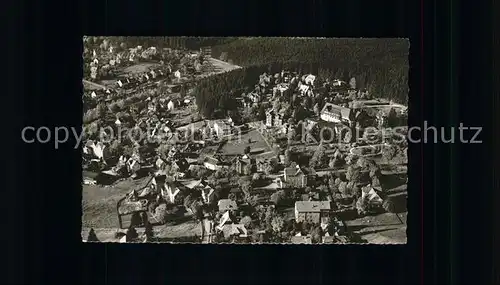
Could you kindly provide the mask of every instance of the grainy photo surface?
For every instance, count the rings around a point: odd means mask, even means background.
[[[153,242],[234,244],[397,244],[406,243],[408,68],[409,41],[405,39],[307,38],[276,38],[104,37],[84,37],[83,70],[83,162],[82,241],[87,242],[111,242],[132,243]]]

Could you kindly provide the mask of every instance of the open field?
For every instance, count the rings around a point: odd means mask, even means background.
[[[246,147],[250,146],[251,150],[258,149],[263,149],[262,152],[266,152],[271,151],[267,144],[260,133],[256,130],[251,130],[246,133],[241,133],[241,139],[237,136],[232,137],[227,143],[225,143],[221,150],[222,153],[229,155],[236,155],[243,154]]]
[[[160,65],[157,63],[139,63],[125,68],[120,72],[123,74],[138,74],[147,72],[152,69],[157,67]]]
[[[153,229],[155,236],[161,239],[168,239],[188,237],[200,236],[201,232],[200,225],[194,221],[190,221],[177,225],[171,225],[156,227]],[[97,238],[102,242],[117,242],[120,240],[114,237],[118,231],[122,232],[126,232],[123,230],[119,230],[116,228],[94,228]],[[91,228],[83,228],[81,234],[82,238],[86,238],[90,229]],[[144,230],[143,228],[137,228],[138,234],[142,234]]]
[[[131,179],[120,181],[110,186],[94,185],[83,185],[82,198],[82,208],[83,212],[82,217],[82,227],[98,227],[105,228],[118,227],[118,220],[116,212],[116,204],[118,200],[135,188],[139,188],[146,183],[148,178],[142,178],[144,179],[132,180]]]
[[[120,181],[108,187],[99,185],[83,185],[82,204],[83,215],[82,216],[82,238],[86,238],[91,227],[94,228],[97,236],[100,241],[109,242],[119,242],[115,237],[115,233],[119,231],[125,232],[118,229],[118,217],[116,211],[116,205],[117,201],[132,190],[140,188],[148,182],[148,177],[136,180],[129,179]],[[173,224],[169,223],[165,225],[155,227],[154,229],[156,236],[163,239],[174,238],[192,237],[196,235],[200,235],[200,229],[198,224],[194,221],[190,219],[178,224]],[[143,228],[137,228],[138,233],[142,232]]]
[[[212,75],[218,73],[230,71],[236,69],[241,68],[240,66],[234,65],[228,63],[217,59],[211,58],[208,59],[214,69],[213,72],[205,73],[202,75],[203,77]]]

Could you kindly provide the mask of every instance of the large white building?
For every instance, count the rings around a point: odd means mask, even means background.
[[[330,122],[340,123],[341,122],[345,123],[349,123],[352,121],[352,117],[353,113],[350,108],[343,107],[330,103],[326,103],[320,113],[320,118],[325,121]]]

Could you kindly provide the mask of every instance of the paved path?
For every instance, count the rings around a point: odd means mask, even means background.
[[[241,68],[241,66],[236,65],[213,58],[209,58],[209,62],[210,61],[215,65],[222,68],[226,71],[236,69]]]

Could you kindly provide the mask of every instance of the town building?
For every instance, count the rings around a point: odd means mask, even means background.
[[[207,185],[203,186],[205,187],[200,187],[201,195],[202,198],[204,203],[208,204],[212,203],[213,199],[214,199],[215,193],[214,189],[211,186]]]
[[[152,101],[148,103],[148,112],[156,112],[157,108],[157,106],[156,102]]]
[[[291,187],[297,187],[302,188],[307,186],[308,182],[308,176],[305,171],[297,165],[296,167],[288,167],[284,169],[284,173],[283,177],[286,184]]]
[[[299,86],[299,90],[302,96],[303,95],[304,95],[310,90],[310,86],[305,84],[300,84]]]
[[[346,123],[351,123],[353,119],[353,113],[350,108],[343,107],[330,103],[326,103],[320,113],[320,118],[325,121],[330,122],[341,123],[339,122]]]
[[[247,154],[244,155],[240,157],[236,157],[233,161],[233,164],[237,173],[241,175],[249,175],[257,171],[256,162],[256,160]]]
[[[157,193],[159,193],[164,190],[163,189],[166,184],[166,175],[156,175],[153,179],[151,183],[152,187],[155,189]]]
[[[289,90],[289,84],[287,83],[280,83],[275,87],[273,88],[273,92],[274,94],[279,93],[281,96]]]
[[[269,109],[266,113],[266,126],[271,127],[279,127],[283,125],[284,121],[284,114],[280,112],[277,112],[273,109]]]
[[[213,123],[215,124],[213,125],[215,132],[216,133],[218,137],[230,135],[231,133],[231,126],[220,120]]]
[[[175,71],[174,74],[175,78],[180,79],[181,79],[181,74],[179,70]]]
[[[151,76],[154,80],[157,76],[157,75],[154,70],[151,70],[150,73]]]
[[[247,238],[248,236],[248,232],[244,225],[242,224],[229,224],[231,225],[227,225],[223,226],[222,231],[225,238],[232,238],[230,237],[237,238]]]
[[[237,173],[241,175],[247,175],[248,164],[240,158],[236,158],[236,159],[234,162],[234,166]]]
[[[311,223],[320,223],[322,217],[330,215],[331,209],[331,203],[328,201],[297,201],[295,204],[295,219],[297,223],[305,221]]]
[[[215,157],[207,156],[204,160],[203,165],[208,169],[214,171],[227,167],[227,165]]]
[[[248,98],[250,99],[252,103],[256,104],[260,102],[261,102],[262,98],[261,94],[260,94],[256,92],[252,92],[247,95],[247,99]]]
[[[189,164],[185,158],[182,157],[177,159],[172,163],[172,169],[176,172],[185,172],[188,170],[189,166]]]
[[[267,160],[260,159],[256,161],[256,170],[259,172],[265,172],[265,170],[267,166],[270,162]]]
[[[180,85],[170,84],[172,85],[167,85],[167,91],[170,93],[176,93],[180,92],[181,88],[181,86]]]
[[[317,77],[311,74],[310,74],[306,76],[305,75],[304,82],[305,84],[313,86],[314,84],[314,82],[316,78]]]
[[[200,191],[203,202],[207,204],[212,203],[215,196],[215,192],[213,188],[203,179],[199,179],[201,180],[193,181],[185,185],[187,188],[195,190]]]
[[[332,86],[334,86],[338,87],[342,86],[346,84],[346,82],[338,79],[336,79],[332,81]]]

